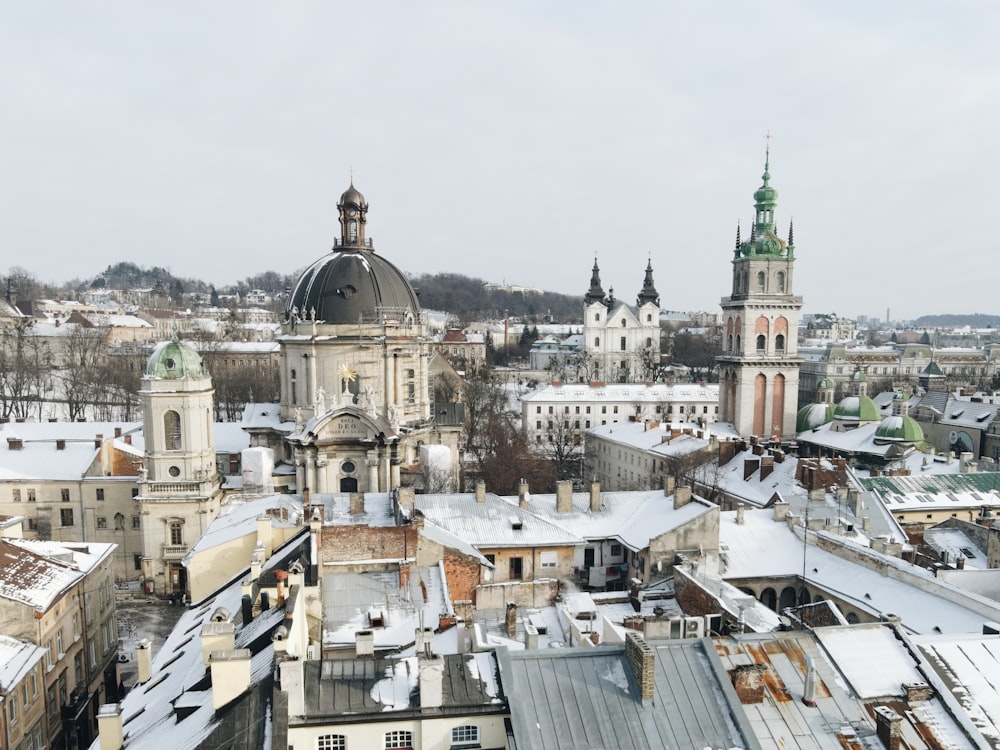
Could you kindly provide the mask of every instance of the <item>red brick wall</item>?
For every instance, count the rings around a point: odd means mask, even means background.
[[[328,562],[342,562],[358,560],[415,558],[417,551],[417,530],[414,526],[392,527],[371,527],[359,525],[346,525],[344,526],[325,526],[321,528],[319,557],[321,565]]]
[[[449,591],[452,601],[459,600],[475,600],[475,589],[480,583],[480,565],[478,561],[453,551],[445,549],[443,562]]]

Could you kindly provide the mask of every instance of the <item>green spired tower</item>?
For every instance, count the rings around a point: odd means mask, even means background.
[[[790,223],[787,242],[778,237],[775,226],[775,209],[778,192],[770,183],[768,147],[762,185],[754,193],[755,215],[749,240],[742,242],[738,226],[734,253],[731,295],[721,300],[724,331],[723,354],[719,356],[721,420],[733,423],[743,437],[754,435],[766,439],[793,438],[795,431],[800,360],[796,353],[802,298],[793,295],[794,249],[793,230]]]

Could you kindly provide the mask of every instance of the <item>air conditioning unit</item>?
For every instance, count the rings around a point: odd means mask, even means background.
[[[704,637],[704,620],[698,617],[685,617],[684,634],[684,638],[700,638]]]

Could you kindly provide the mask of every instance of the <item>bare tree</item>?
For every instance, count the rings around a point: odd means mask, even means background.
[[[105,389],[105,380],[107,365],[107,343],[108,329],[101,327],[88,328],[78,325],[66,339],[64,360],[56,375],[60,381],[62,399],[66,405],[68,417],[72,422],[87,416],[87,408],[106,398]]]
[[[47,344],[32,333],[34,322],[31,318],[23,318],[0,330],[0,415],[9,418],[27,418],[34,407],[40,409],[51,387],[50,372],[52,365],[52,356]]]

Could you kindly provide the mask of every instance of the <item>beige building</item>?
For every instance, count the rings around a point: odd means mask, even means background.
[[[29,641],[0,634],[0,744],[9,750],[38,750],[48,746],[45,718],[46,711],[43,687],[45,668],[45,650]]]
[[[42,732],[51,747],[87,747],[96,735],[98,706],[104,702],[117,697],[117,629],[114,604],[112,558],[113,545],[45,542],[30,540],[0,539],[0,633],[29,641],[43,648],[45,669],[43,684],[45,713]]]

